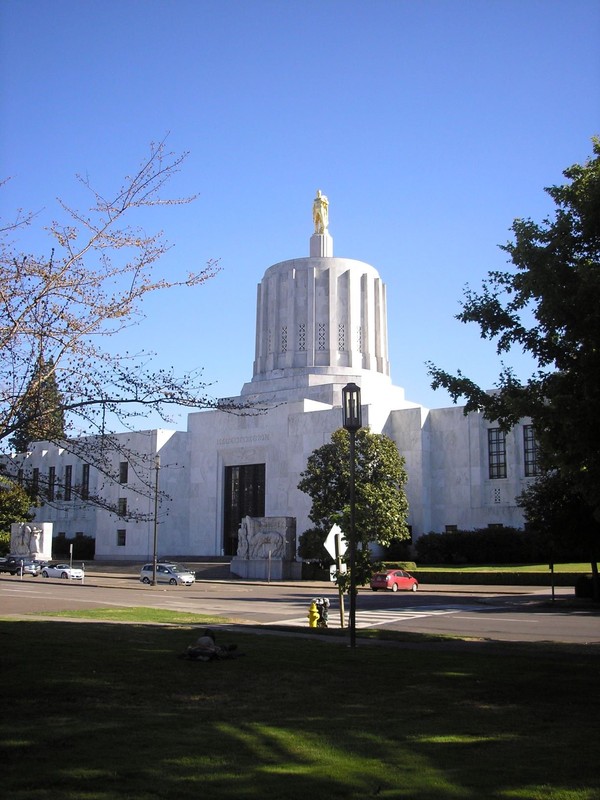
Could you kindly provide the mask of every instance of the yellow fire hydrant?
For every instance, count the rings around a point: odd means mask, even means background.
[[[317,628],[317,622],[319,618],[319,612],[316,605],[315,601],[312,601],[308,613],[309,627],[313,628]]]

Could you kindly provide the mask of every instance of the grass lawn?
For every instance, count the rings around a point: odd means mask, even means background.
[[[472,643],[383,643],[358,637],[356,650],[347,647],[346,640],[327,635],[311,637],[219,631],[219,642],[236,642],[244,656],[231,661],[200,663],[177,659],[207,618],[163,616],[154,625],[151,611],[138,610],[138,621],[113,612],[118,623],[80,619],[76,621],[0,621],[2,717],[0,723],[1,789],[12,800],[91,800],[181,798],[209,798],[293,800],[396,798],[411,800],[597,800],[600,796],[598,714],[598,648]]]

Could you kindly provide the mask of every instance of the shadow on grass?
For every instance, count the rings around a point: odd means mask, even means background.
[[[471,651],[466,644],[460,651],[359,645],[355,650],[328,640],[222,631],[218,639],[223,643],[236,642],[244,657],[230,661],[199,663],[176,659],[195,636],[193,627],[42,621],[0,621],[1,681],[4,713],[0,725],[3,792],[13,800],[64,798],[91,800],[166,798],[275,798],[279,800],[382,797],[427,800],[502,798],[588,800],[598,797],[597,654],[534,646],[503,647],[502,654]]]

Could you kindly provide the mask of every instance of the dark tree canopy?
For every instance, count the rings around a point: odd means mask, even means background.
[[[539,461],[547,476],[521,497],[527,520],[552,536],[564,518],[564,508],[570,508],[582,523],[576,534],[580,542],[589,542],[596,597],[599,593],[597,559],[598,525],[588,524],[592,518],[600,522],[600,139],[593,138],[594,156],[563,171],[568,183],[545,189],[556,205],[554,216],[538,224],[529,219],[516,219],[511,227],[515,239],[502,246],[512,262],[511,270],[490,272],[479,293],[467,288],[459,321],[478,324],[482,338],[495,341],[497,354],[503,356],[516,347],[532,356],[538,368],[526,382],[519,381],[509,366],[502,369],[495,393],[488,393],[459,371],[455,376],[431,364],[432,387],[446,387],[453,399],[466,398],[465,413],[477,410],[507,430],[524,417],[531,417],[540,451]],[[543,514],[539,513],[554,491],[563,497],[563,504],[549,501]]]
[[[517,501],[523,509],[530,531],[542,534],[546,543],[548,556],[553,561],[578,559],[583,558],[595,562],[597,558],[595,548],[599,539],[600,523],[595,517],[591,508],[568,480],[564,479],[557,471],[551,471],[542,476],[521,494]]]
[[[370,575],[370,553],[369,544],[375,542],[383,546],[409,538],[407,523],[408,505],[404,489],[407,479],[404,461],[392,439],[382,434],[375,434],[364,428],[357,431],[355,449],[356,457],[355,490],[357,553],[357,584],[364,582]],[[310,518],[325,539],[334,522],[344,531],[350,531],[350,465],[349,461],[350,443],[348,431],[341,428],[332,434],[331,441],[316,450],[309,456],[306,470],[302,473],[298,488],[312,498]],[[315,536],[315,529],[311,529],[311,537]]]
[[[495,341],[497,353],[502,356],[517,348],[531,355],[537,364],[536,372],[526,381],[519,381],[510,367],[503,367],[495,393],[489,393],[459,371],[455,376],[429,363],[433,388],[444,387],[455,400],[466,398],[465,412],[482,411],[487,419],[497,421],[507,430],[523,417],[532,417],[544,469],[557,469],[598,515],[600,508],[600,139],[593,138],[594,156],[581,165],[577,164],[563,171],[568,183],[545,189],[556,205],[554,216],[538,224],[529,219],[516,219],[512,226],[514,240],[502,246],[512,262],[511,270],[490,272],[479,293],[467,288],[458,319],[464,323],[473,322],[479,326],[482,338]]]

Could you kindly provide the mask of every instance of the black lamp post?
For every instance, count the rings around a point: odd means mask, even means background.
[[[355,383],[349,383],[342,390],[342,401],[343,427],[349,432],[350,440],[350,520],[349,543],[350,589],[350,610],[349,614],[350,646],[354,649],[356,642],[356,629],[355,625],[356,607],[356,576],[355,572],[356,550],[355,519],[355,439],[356,433],[362,426],[362,415],[360,393],[360,389]]]
[[[158,508],[159,486],[160,455],[156,453],[154,462],[155,476],[154,508],[153,545],[153,577],[152,584],[154,587],[157,583],[157,569],[158,547]]]

